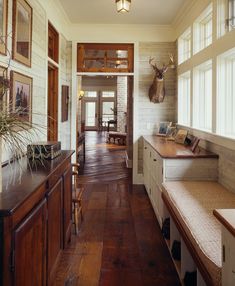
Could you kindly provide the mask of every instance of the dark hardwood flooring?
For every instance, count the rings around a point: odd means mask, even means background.
[[[71,245],[62,254],[56,272],[56,278],[54,282],[54,286],[70,285],[89,286],[97,285],[106,286],[175,286],[180,285],[178,278],[166,246],[161,234],[155,215],[143,186],[133,186],[130,172],[125,166],[125,147],[116,145],[106,145],[103,135],[93,132],[86,132],[86,164],[79,181],[84,188],[83,204],[84,218],[78,236],[73,235]]]

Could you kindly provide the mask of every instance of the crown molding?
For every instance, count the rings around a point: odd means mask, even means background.
[[[64,19],[67,23],[69,25],[73,24],[72,23],[63,7],[60,1],[56,0],[52,0],[52,2],[56,2],[57,7],[58,7],[60,12],[63,14],[64,18]]]
[[[177,29],[176,28],[183,20],[185,16],[192,8],[196,3],[199,0],[186,0],[186,1],[182,6],[176,15],[176,16],[173,21],[172,24],[171,23],[173,29]]]

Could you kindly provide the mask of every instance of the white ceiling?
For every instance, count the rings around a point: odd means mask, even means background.
[[[190,0],[132,0],[130,12],[125,14],[116,12],[116,7],[115,0],[58,0],[61,4],[69,18],[72,23],[80,23],[103,24],[148,24],[161,25],[172,24],[177,14],[184,3]]]

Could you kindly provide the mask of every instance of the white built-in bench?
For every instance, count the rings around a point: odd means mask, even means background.
[[[170,216],[170,246],[173,240],[181,240],[181,262],[178,270],[181,277],[183,279],[185,272],[197,270],[197,285],[222,285],[222,257],[221,226],[219,222],[212,213],[216,209],[235,209],[235,194],[226,189],[217,182],[201,181],[175,181],[162,183],[162,198],[166,209],[165,214]]]

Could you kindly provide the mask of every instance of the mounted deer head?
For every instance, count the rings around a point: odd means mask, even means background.
[[[174,68],[174,59],[172,54],[169,54],[169,62],[166,66],[164,63],[161,69],[157,67],[157,63],[155,61],[154,65],[153,62],[154,58],[150,58],[149,61],[149,63],[152,67],[155,73],[155,75],[152,83],[149,89],[149,97],[151,102],[155,103],[159,103],[163,102],[165,95],[164,76],[165,73],[167,72],[168,68]]]

